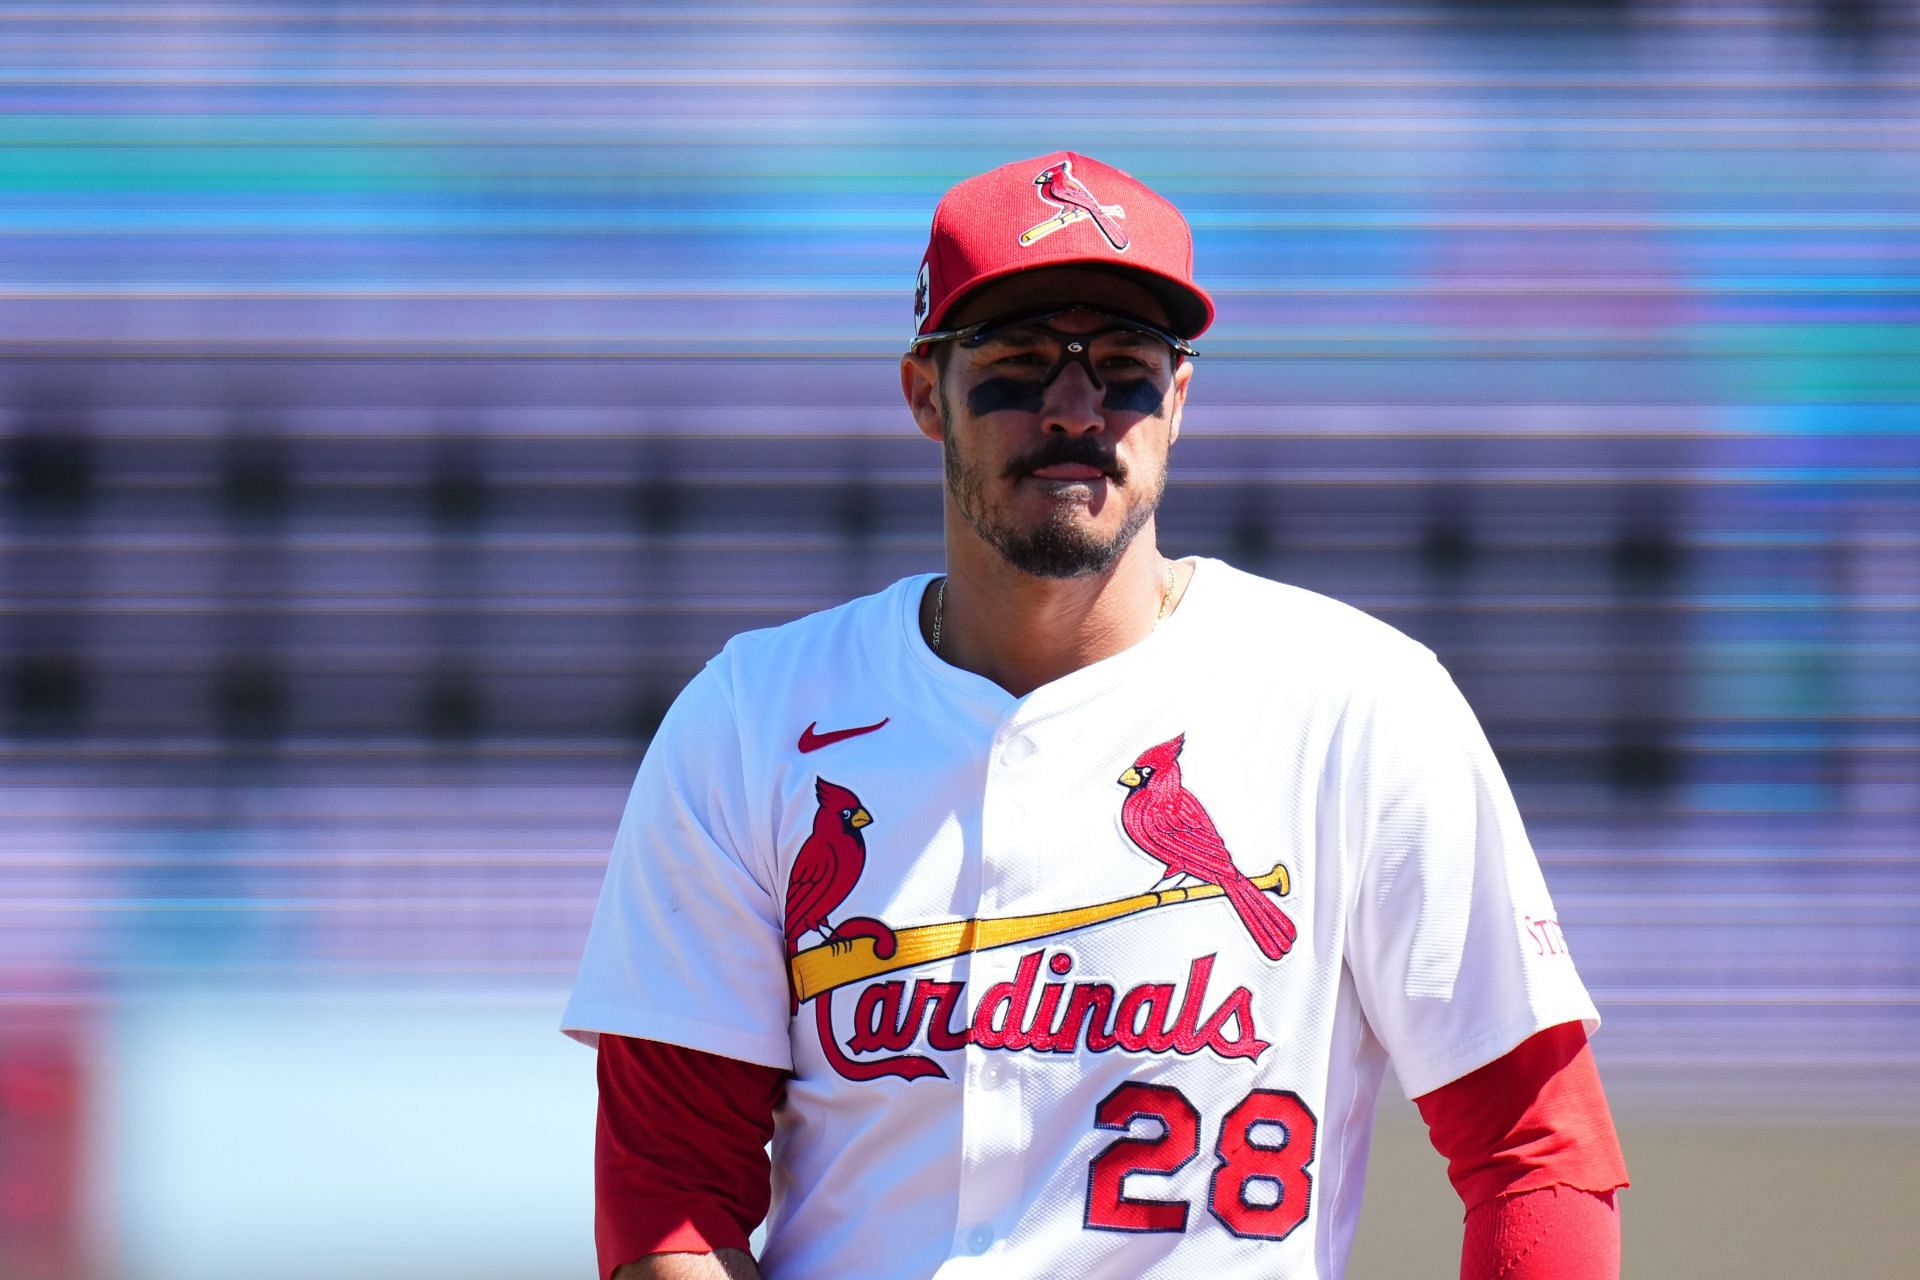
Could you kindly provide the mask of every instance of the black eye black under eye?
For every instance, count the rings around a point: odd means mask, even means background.
[[[966,398],[967,408],[972,415],[979,416],[1002,411],[1038,412],[1043,406],[1045,390],[1040,382],[1028,378],[1008,377],[985,379],[969,389]]]
[[[1035,380],[1013,377],[986,379],[967,390],[966,402],[969,413],[976,417],[1002,411],[1039,412],[1044,407],[1045,387]],[[1107,381],[1102,396],[1102,408],[1111,412],[1130,412],[1151,415],[1159,413],[1164,400],[1164,390],[1149,377]]]
[[[1130,378],[1108,382],[1103,395],[1102,408],[1115,412],[1136,412],[1144,414],[1158,414],[1164,401],[1164,392],[1153,380],[1146,378]]]

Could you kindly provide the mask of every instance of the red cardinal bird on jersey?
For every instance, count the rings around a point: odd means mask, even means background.
[[[1196,797],[1182,786],[1178,758],[1184,746],[1184,734],[1144,751],[1117,781],[1130,790],[1122,805],[1122,825],[1128,836],[1143,850],[1168,866],[1170,876],[1185,875],[1219,886],[1262,952],[1272,960],[1286,955],[1297,935],[1297,928],[1277,904],[1238,870],[1207,812]]]
[[[1094,222],[1115,250],[1123,251],[1128,247],[1129,239],[1125,231],[1113,217],[1109,215],[1101,203],[1072,173],[1070,160],[1065,160],[1042,171],[1033,181],[1043,198],[1066,209],[1079,209]]]
[[[827,941],[839,944],[839,935],[828,923],[828,914],[838,909],[856,884],[864,868],[865,846],[861,829],[873,820],[853,791],[818,778],[814,787],[819,805],[809,837],[802,843],[790,870],[785,913],[785,937],[789,955],[798,953],[800,939],[810,930],[818,930]]]

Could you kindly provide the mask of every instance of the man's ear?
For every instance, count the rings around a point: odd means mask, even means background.
[[[936,443],[945,441],[945,427],[940,408],[939,385],[940,371],[935,357],[923,352],[904,354],[901,361],[901,384],[904,397],[918,429],[928,438]]]
[[[1183,411],[1191,378],[1194,372],[1194,363],[1190,360],[1183,360],[1175,370],[1169,397],[1170,403],[1168,407],[1169,425],[1168,444],[1169,450],[1176,443],[1179,436]]]

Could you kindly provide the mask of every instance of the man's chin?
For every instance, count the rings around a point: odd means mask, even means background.
[[[1012,567],[1031,576],[1064,580],[1104,573],[1118,561],[1137,530],[1128,528],[1118,537],[1100,538],[1074,526],[1051,526],[1023,533],[1002,532],[989,540]]]
[[[948,457],[949,496],[974,533],[1016,570],[1035,577],[1064,580],[1106,573],[1119,561],[1141,529],[1151,521],[1157,502],[1129,504],[1124,511],[1116,511],[1105,478],[1090,484],[1060,485],[1052,503],[1031,504],[1032,492],[988,514],[980,497],[987,486]],[[1019,490],[1037,482],[1022,480],[1015,486]]]

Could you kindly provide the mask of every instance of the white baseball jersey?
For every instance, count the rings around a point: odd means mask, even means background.
[[[821,1277],[1341,1277],[1359,1212],[1374,1103],[1389,1058],[1409,1095],[1420,1095],[1494,1060],[1543,1027],[1598,1016],[1569,959],[1548,893],[1502,774],[1471,711],[1429,650],[1357,609],[1202,558],[1180,608],[1132,648],[1019,697],[934,655],[917,625],[927,575],[779,628],[736,636],[679,697],[638,769],[563,1028],[590,1044],[601,1031],[664,1041],[792,1071],[773,1140],[774,1192],[761,1268],[769,1280]]]

